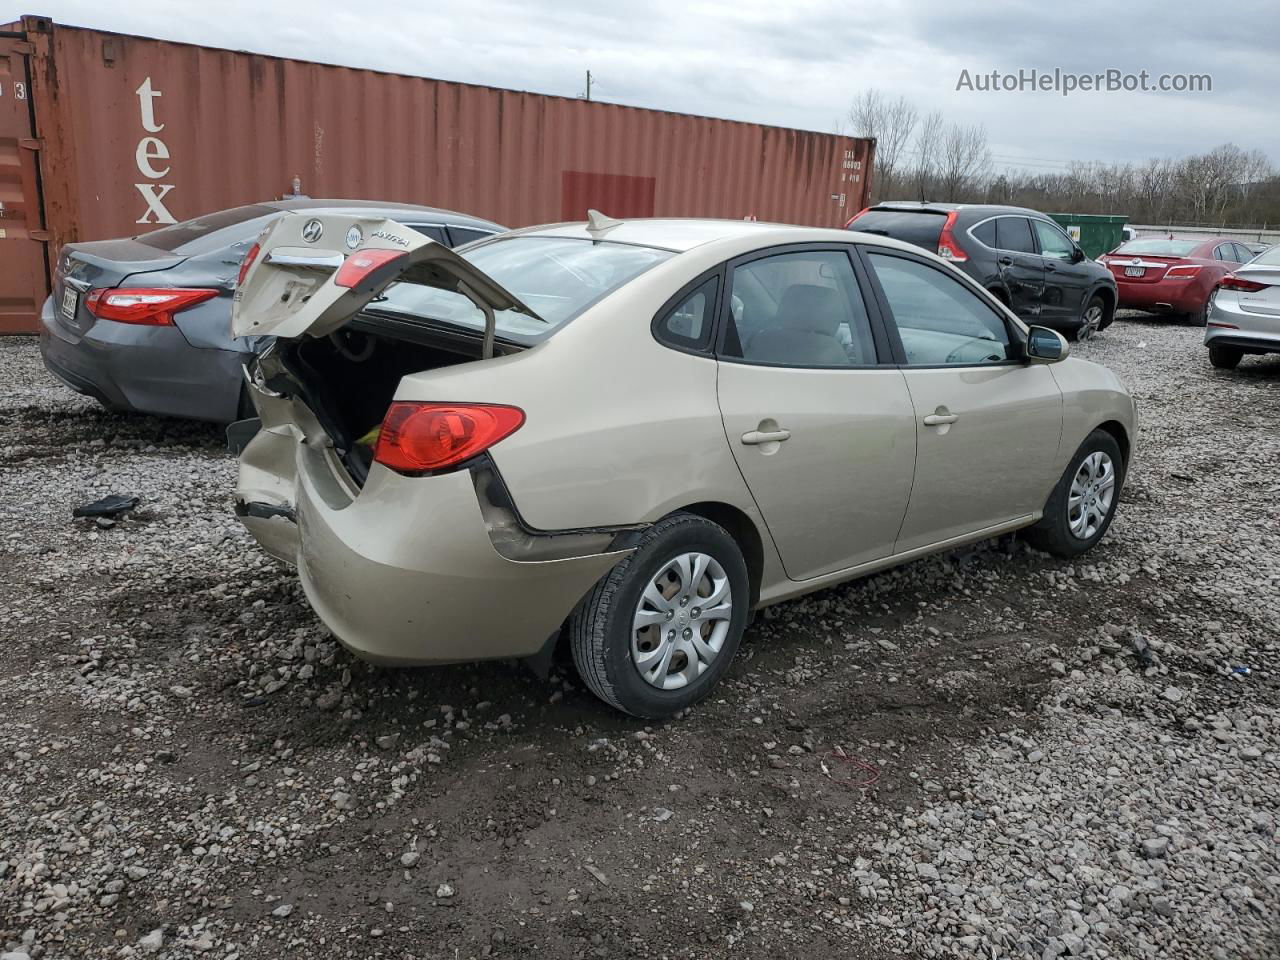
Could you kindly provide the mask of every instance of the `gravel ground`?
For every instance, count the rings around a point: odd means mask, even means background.
[[[2,556],[7,575],[0,606],[0,953],[4,960],[149,956],[238,958],[701,957],[1057,957],[1259,958],[1280,956],[1280,702],[1276,672],[1280,643],[1280,357],[1250,359],[1230,374],[1209,368],[1198,330],[1129,316],[1078,352],[1116,368],[1138,396],[1142,435],[1117,521],[1099,548],[1075,565],[1053,560],[1012,540],[942,556],[776,607],[757,619],[719,696],[672,723],[645,728],[601,707],[562,666],[547,682],[507,664],[399,671],[370,668],[346,655],[310,613],[290,573],[257,552],[229,512],[235,470],[214,428],[106,413],[47,379],[32,341],[0,340]],[[112,491],[143,497],[133,517],[110,527],[70,518],[71,506]]]

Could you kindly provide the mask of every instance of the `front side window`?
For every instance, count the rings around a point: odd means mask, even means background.
[[[1029,221],[1025,217],[1005,216],[996,219],[996,245],[998,249],[1035,254],[1036,250]]]
[[[845,252],[825,250],[787,253],[750,261],[734,268],[732,275],[732,293],[722,355],[754,363],[800,367],[842,367],[874,365],[877,361],[869,320],[849,257]]]
[[[1041,252],[1043,256],[1064,260],[1070,260],[1074,253],[1074,246],[1071,241],[1064,233],[1048,222],[1033,219],[1032,223],[1038,238]]]
[[[1246,263],[1253,259],[1254,255],[1248,248],[1241,244],[1237,243],[1233,245],[1236,253],[1235,259],[1241,263]]]
[[[647,270],[675,255],[671,251],[629,244],[545,236],[518,236],[501,238],[466,249],[458,254],[537,313],[541,319],[512,311],[501,311],[494,316],[497,334],[540,338]],[[370,303],[368,310],[417,316],[480,330],[485,326],[484,314],[464,295],[434,287],[403,281],[391,284],[380,298]]]
[[[898,330],[909,366],[972,365],[999,363],[1012,359],[1009,333],[1002,318],[959,280],[938,269],[913,260],[872,252],[869,256]]]

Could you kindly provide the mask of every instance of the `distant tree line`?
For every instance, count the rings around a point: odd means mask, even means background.
[[[1280,224],[1280,177],[1264,153],[1225,143],[1204,153],[1179,158],[1153,158],[1143,163],[1070,162],[1061,173],[1019,169],[1012,160],[998,173],[985,126],[948,123],[940,110],[922,115],[910,101],[869,88],[856,96],[847,116],[851,135],[877,139],[872,179],[872,199],[1004,203],[1055,212],[1125,214],[1130,222],[1223,225]]]

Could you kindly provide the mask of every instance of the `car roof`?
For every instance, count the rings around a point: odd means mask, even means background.
[[[764,245],[837,239],[845,243],[850,242],[849,232],[835,227],[811,227],[754,221],[690,218],[624,219],[598,233],[589,232],[587,222],[569,222],[530,227],[515,231],[517,235],[556,237],[624,243],[682,252],[713,242],[755,237]],[[867,235],[866,241],[882,244],[889,238]]]
[[[920,201],[885,201],[872,205],[869,210],[890,210],[906,212],[935,212],[939,213],[958,212],[992,215],[1000,214],[1030,216],[1042,219],[1051,219],[1047,214],[1034,209],[1008,205],[951,203]]]
[[[409,203],[341,198],[321,198],[298,197],[263,202],[258,205],[286,212],[308,211],[320,213],[349,214],[358,211],[384,216],[390,219],[410,214],[427,218],[424,222],[448,224],[463,226],[469,225],[504,232],[506,228],[494,222],[454,211]]]

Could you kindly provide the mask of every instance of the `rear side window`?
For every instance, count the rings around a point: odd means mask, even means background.
[[[444,228],[438,225],[434,225],[407,223],[404,225],[421,234],[442,245],[449,245]]]
[[[943,271],[916,261],[886,254],[870,253],[869,257],[893,316],[909,366],[978,365],[1004,362],[1010,358],[1010,338],[1003,320],[971,290],[960,281]]]
[[[495,235],[492,232],[451,225],[448,229],[452,240],[452,245],[456,247],[484,238]]]
[[[262,218],[277,214],[277,210],[264,205],[251,204],[217,212],[162,228],[136,237],[139,241],[160,250],[186,255],[198,255],[255,236],[264,226]]]
[[[842,367],[872,365],[878,362],[865,306],[847,253],[827,250],[786,253],[747,262],[733,269],[729,316],[722,354],[752,363],[798,367]]]
[[[946,212],[930,211],[907,211],[871,209],[860,215],[849,225],[849,229],[886,236],[936,251],[940,235],[946,219]]]
[[[712,277],[698,287],[657,323],[656,331],[660,340],[670,345],[690,349],[703,349],[709,344],[712,320],[718,285],[718,277]]]
[[[974,227],[971,232],[974,237],[980,242],[989,248],[997,248],[996,233],[996,221],[992,219],[984,222]]]
[[[1023,217],[1008,216],[996,218],[996,248],[1016,252],[1037,253],[1029,221]]]

